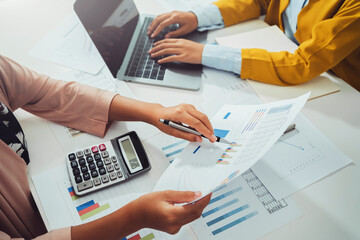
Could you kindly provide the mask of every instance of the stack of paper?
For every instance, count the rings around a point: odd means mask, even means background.
[[[220,45],[235,48],[256,48],[265,49],[270,52],[275,52],[286,51],[294,53],[298,46],[284,35],[285,34],[276,26],[270,26],[268,27],[229,36],[216,38],[216,42]],[[258,94],[262,100],[266,102],[277,99],[285,99],[295,97],[311,91],[311,94],[309,100],[333,93],[341,90],[339,88],[334,82],[329,79],[329,74],[324,73],[308,82],[300,85],[292,86],[280,86],[249,80],[249,83]]]

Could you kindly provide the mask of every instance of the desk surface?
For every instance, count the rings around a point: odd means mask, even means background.
[[[360,93],[343,81],[335,79],[340,88],[341,92],[310,101],[306,105],[302,112],[310,120],[342,151],[354,161],[352,164],[293,195],[293,198],[303,211],[304,216],[265,236],[262,239],[360,239],[360,204],[360,189],[357,184],[360,180],[360,115],[360,109],[357,105],[360,101]],[[71,13],[73,0],[5,0],[0,2],[0,30],[1,34],[0,43],[0,53],[13,59],[39,72],[52,75],[68,70],[57,65],[31,57],[26,53],[34,46],[52,29]],[[18,117],[23,127],[28,139],[31,157],[33,160],[29,167],[29,176],[57,166],[61,163],[62,158],[57,158],[52,162],[48,162],[46,156],[39,154],[46,144],[47,149],[52,149],[54,155],[60,156],[64,155],[46,121],[33,116],[20,110],[15,113]],[[203,100],[198,92],[128,83],[129,86],[140,100],[172,105],[185,102],[199,106]],[[162,9],[155,0],[138,0],[137,3],[148,13],[156,14]],[[224,35],[241,31],[245,28],[244,24],[222,30],[214,33]],[[48,139],[45,143],[36,137],[38,131],[42,131],[42,137]],[[177,98],[172,98],[175,93]]]

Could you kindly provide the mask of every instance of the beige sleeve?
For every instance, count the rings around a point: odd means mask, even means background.
[[[115,94],[110,92],[73,82],[68,82],[52,79],[47,76],[36,73],[5,57],[0,56],[0,93],[10,105],[9,108],[13,111],[19,108],[23,109],[38,116],[54,122],[100,136],[104,136],[107,130],[109,110],[110,104]]]

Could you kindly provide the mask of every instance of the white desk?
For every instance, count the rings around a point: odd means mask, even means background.
[[[357,184],[360,180],[360,110],[360,94],[346,83],[338,80],[341,92],[307,102],[303,112],[338,148],[354,160],[353,164],[293,195],[294,199],[304,213],[303,217],[263,237],[262,239],[356,239],[360,239],[360,189]],[[37,71],[51,75],[67,70],[57,65],[30,57],[26,53],[34,46],[53,28],[71,13],[73,0],[2,0],[0,4],[0,53],[13,59]],[[17,111],[16,115],[20,120],[28,140],[32,162],[29,167],[29,175],[35,174],[59,165],[63,160],[63,154],[46,122],[23,111]],[[195,92],[143,85],[135,84],[128,84],[136,96],[145,101],[157,102],[168,105],[172,105],[185,102],[199,106],[202,100],[199,93]],[[158,6],[155,0],[137,0],[148,13],[159,13],[162,6]],[[50,163],[46,153],[42,154],[45,149],[52,149],[54,159]],[[230,29],[225,29],[222,33],[227,34],[241,27],[237,26]],[[42,140],[37,137],[38,131],[42,131]]]

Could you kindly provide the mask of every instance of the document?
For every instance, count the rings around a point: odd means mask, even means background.
[[[308,93],[297,98],[261,105],[224,105],[212,119],[215,135],[227,139],[232,144],[215,143],[211,143],[205,138],[202,143],[190,143],[173,162],[170,166],[163,174],[154,189],[157,190],[202,191],[203,197],[224,184],[228,183],[247,170],[267,152],[270,148],[279,138],[301,110],[308,98],[310,93]]]
[[[243,33],[222,37],[216,38],[216,42],[220,45],[235,48],[256,48],[265,49],[270,52],[274,52],[287,51],[293,54],[298,47],[298,46],[288,38],[286,36],[276,25],[263,28]],[[249,83],[264,102],[268,102],[276,100],[292,98],[311,91],[310,100],[336,92],[340,91],[339,87],[332,81],[330,75],[326,73],[324,73],[319,76],[309,81],[309,82],[293,86],[281,86],[259,82],[252,80],[248,80]]]
[[[40,58],[44,60],[56,63],[72,69],[74,69],[94,74],[98,73],[99,71],[105,64],[100,54],[83,26],[75,13],[73,13],[48,34],[42,41],[29,52],[29,55]]]
[[[337,147],[331,142],[308,120],[301,114],[293,121],[296,125],[296,129],[283,135],[274,145],[252,168],[252,169],[276,199],[281,199],[294,193],[336,171],[344,167],[352,162],[347,156],[337,149]]]

